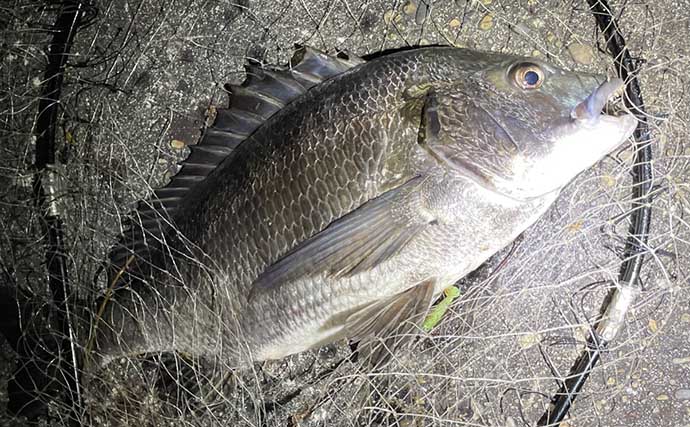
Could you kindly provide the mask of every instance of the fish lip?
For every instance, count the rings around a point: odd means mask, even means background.
[[[581,120],[589,122],[598,121],[602,115],[602,111],[608,102],[613,98],[615,94],[622,90],[625,86],[624,80],[618,78],[614,78],[601,84],[586,98],[575,107],[571,112],[571,117],[577,120]],[[605,113],[604,116],[612,116]]]
[[[600,115],[598,120],[601,121],[610,123],[619,127],[622,136],[621,140],[623,141],[632,135],[635,131],[638,125],[638,121],[637,117],[633,114],[629,112],[625,112],[618,115],[610,115],[606,114]]]

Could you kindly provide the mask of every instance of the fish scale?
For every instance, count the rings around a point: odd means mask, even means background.
[[[297,52],[289,67],[260,69],[250,65],[246,83],[231,88],[230,109],[222,109],[170,186],[154,193],[160,197],[174,195],[174,200],[155,200],[140,211],[170,219],[174,227],[134,225],[111,255],[113,271],[126,270],[123,280],[111,272],[116,290],[107,307],[97,340],[101,365],[118,356],[145,352],[178,351],[197,356],[219,356],[233,366],[282,357],[344,337],[371,340],[410,330],[445,286],[451,285],[507,244],[542,215],[569,180],[628,138],[635,123],[628,117],[576,117],[571,113],[590,96],[608,98],[610,89],[595,76],[564,71],[533,59],[444,47],[430,47],[394,53],[366,61],[356,57],[336,58],[308,48]],[[540,87],[525,87],[518,72],[526,67],[542,72]],[[557,159],[563,168],[546,166]],[[131,265],[122,261],[133,256]]]

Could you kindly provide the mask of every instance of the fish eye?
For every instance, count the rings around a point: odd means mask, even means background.
[[[519,88],[529,90],[539,88],[542,84],[544,80],[544,73],[540,66],[533,63],[520,63],[513,67],[510,73],[513,81]]]

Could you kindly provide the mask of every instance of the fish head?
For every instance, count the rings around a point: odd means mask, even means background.
[[[578,174],[585,170],[626,141],[636,128],[637,120],[631,113],[607,114],[603,112],[605,105],[624,85],[621,79],[606,80],[604,76],[568,71],[535,59],[511,57],[462,77],[456,82],[436,89],[427,103],[424,121],[428,138],[425,143],[435,157],[454,169],[501,194],[517,200],[529,200],[560,190]]]

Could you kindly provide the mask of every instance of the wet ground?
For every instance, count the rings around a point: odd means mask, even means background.
[[[630,204],[632,149],[628,145],[573,181],[553,208],[512,247],[497,255],[487,266],[461,284],[462,294],[441,326],[400,352],[385,372],[373,373],[346,359],[351,349],[342,343],[235,374],[209,360],[194,369],[212,379],[195,378],[197,393],[208,397],[201,403],[185,395],[158,373],[155,363],[124,361],[115,365],[101,388],[88,393],[86,421],[103,425],[264,425],[268,426],[367,425],[425,426],[430,425],[507,426],[534,425],[583,345],[590,323],[598,311],[607,288],[617,277]],[[60,207],[67,231],[72,280],[84,295],[94,294],[93,276],[133,202],[166,181],[198,137],[211,107],[227,103],[223,84],[242,81],[245,56],[271,63],[286,63],[296,43],[332,52],[346,50],[360,56],[402,46],[444,44],[545,58],[564,67],[614,74],[610,57],[599,49],[602,40],[584,1],[435,1],[427,10],[417,2],[349,0],[329,1],[117,1],[101,4],[93,23],[79,32],[68,71],[59,128],[62,193]],[[654,185],[653,222],[642,280],[643,291],[629,314],[625,327],[591,377],[564,426],[690,426],[690,392],[689,187],[688,101],[689,3],[614,3],[632,55],[645,59],[640,76],[654,137]],[[27,31],[39,21],[51,22],[49,13],[34,15],[28,5],[15,4],[6,34],[2,60],[8,129],[3,150],[10,161],[2,175],[10,190],[4,194],[3,267],[11,265],[20,286],[40,284],[40,249],[30,244],[39,231],[26,225],[36,218],[28,206],[28,171],[32,142],[29,135],[42,72],[42,37]],[[0,354],[0,377],[8,378],[14,358],[10,351]],[[6,402],[5,388],[0,384],[0,415]],[[0,424],[23,425],[1,414]],[[208,383],[221,384],[219,393],[210,393]]]

